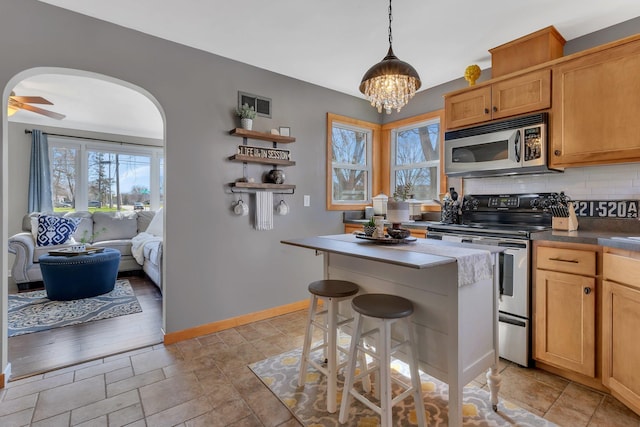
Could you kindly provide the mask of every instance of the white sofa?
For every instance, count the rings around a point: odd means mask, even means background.
[[[121,254],[121,259],[119,267],[119,272],[143,270],[162,292],[162,239],[153,239],[145,243],[142,248],[143,261],[142,265],[138,263],[132,254],[132,239],[146,230],[157,212],[151,211],[127,212],[122,214],[101,212],[92,213],[79,211],[66,213],[65,217],[78,217],[82,219],[72,236],[76,242],[85,241],[95,247],[107,247],[119,250]],[[22,227],[23,231],[9,238],[9,252],[15,254],[15,259],[11,270],[13,278],[20,289],[24,289],[29,282],[43,281],[38,259],[41,255],[46,254],[51,250],[71,246],[70,242],[61,245],[47,246],[37,246],[32,230],[33,217],[37,218],[38,212],[24,216]]]

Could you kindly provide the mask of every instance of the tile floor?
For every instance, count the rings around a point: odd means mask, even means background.
[[[0,426],[115,426],[250,427],[254,426],[285,427],[300,425],[289,412],[254,375],[245,365],[302,345],[306,311],[300,311],[167,346],[158,345],[77,365],[9,383],[0,393]],[[508,362],[501,365],[503,377],[501,395],[519,405],[562,426],[627,426],[640,427],[640,418],[611,397],[539,370],[522,368]],[[484,386],[482,377],[477,377],[477,385]]]

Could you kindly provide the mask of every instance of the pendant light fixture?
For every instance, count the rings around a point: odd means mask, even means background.
[[[405,104],[414,96],[416,91],[420,88],[421,82],[417,72],[411,65],[399,59],[394,55],[392,47],[392,9],[391,0],[389,0],[389,25],[388,29],[389,49],[386,56],[381,61],[370,68],[365,74],[362,79],[359,89],[380,113],[384,107],[385,113],[390,114],[392,109],[396,109],[398,113]]]

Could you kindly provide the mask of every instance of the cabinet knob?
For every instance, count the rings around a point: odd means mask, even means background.
[[[489,114],[489,109],[487,108],[485,108],[484,111],[485,114]]]
[[[560,156],[561,152],[560,150],[555,150],[554,153],[554,155],[559,156]]]
[[[498,110],[499,109],[495,106],[493,106],[493,112],[497,112]]]
[[[584,290],[585,295],[589,295],[591,292],[592,291],[590,287],[585,287]]]

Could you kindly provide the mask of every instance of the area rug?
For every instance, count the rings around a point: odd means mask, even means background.
[[[301,349],[284,353],[250,365],[249,367],[292,413],[299,422],[308,427],[324,426],[339,427],[338,416],[340,401],[342,394],[342,378],[340,376],[337,400],[338,410],[335,414],[326,413],[326,377],[311,367],[307,372],[305,385],[301,388],[297,386]],[[463,395],[463,426],[498,426],[547,427],[555,425],[501,398],[498,407],[498,413],[492,410],[489,392],[476,387],[466,386]],[[447,394],[448,385],[421,372],[421,377],[427,426],[448,426]],[[352,404],[348,422],[343,426],[358,427],[376,427],[380,421],[380,417],[354,398]],[[417,422],[412,396],[393,407],[393,418],[395,426],[416,426]],[[393,362],[393,375],[407,375],[407,366],[400,362]],[[316,355],[319,363],[323,357],[321,350]],[[395,397],[400,390],[394,390]]]
[[[113,291],[96,297],[67,301],[53,301],[48,299],[45,290],[35,291],[8,295],[8,337],[38,332],[61,327],[142,312],[141,307],[128,280],[117,280]]]

